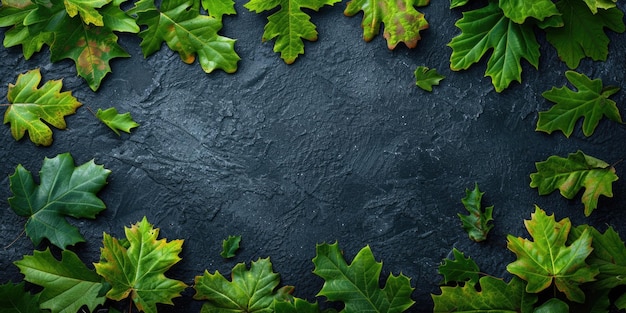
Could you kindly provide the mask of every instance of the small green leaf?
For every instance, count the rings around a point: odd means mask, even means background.
[[[613,197],[612,187],[612,183],[618,180],[618,176],[615,173],[615,168],[603,161],[593,157],[586,155],[581,151],[570,154],[565,158],[554,156],[549,157],[546,161],[535,163],[538,172],[530,174],[531,182],[529,187],[538,189],[540,195],[547,195],[558,189],[563,197],[568,199],[572,199],[577,195],[581,188],[586,188],[581,199],[585,207],[584,212],[586,216],[589,216],[593,210],[597,209],[598,200],[601,195],[609,197]]]
[[[80,311],[81,307],[86,306],[92,313],[98,305],[104,304],[105,298],[102,291],[105,287],[100,276],[92,270],[88,269],[75,253],[68,250],[62,251],[62,257],[60,261],[51,254],[50,249],[43,251],[35,251],[32,256],[26,256],[21,260],[15,262],[27,281],[43,287],[43,291],[39,295],[40,308],[50,310],[54,313],[74,313]]]
[[[481,207],[481,203],[484,192],[480,192],[477,183],[473,191],[466,189],[466,197],[461,200],[465,208],[471,214],[467,215],[463,215],[459,213],[458,215],[462,222],[463,228],[468,234],[469,238],[474,241],[479,242],[486,240],[488,232],[493,228],[492,219],[493,206],[491,206],[484,208],[484,213]]]
[[[46,237],[53,244],[63,249],[78,242],[83,242],[84,239],[76,227],[68,223],[64,217],[69,216],[76,218],[95,218],[96,214],[105,209],[105,205],[96,195],[98,191],[104,187],[110,171],[92,161],[76,167],[73,159],[68,152],[51,159],[45,158],[40,173],[40,185],[36,185],[31,173],[19,164],[15,173],[9,177],[11,190],[13,195],[8,201],[13,211],[18,215],[28,217],[25,228],[26,233],[36,246]]]
[[[451,9],[459,7],[466,5],[469,1],[470,0],[450,0],[450,9]]]
[[[140,126],[132,118],[129,112],[120,115],[115,107],[110,108],[105,110],[98,109],[95,116],[112,130],[119,136],[120,135],[119,131],[123,131],[129,134],[131,129]]]
[[[224,258],[231,258],[235,256],[236,252],[239,248],[240,243],[241,239],[241,236],[229,236],[227,239],[223,240],[223,244],[222,245],[223,249],[220,255]]]
[[[438,269],[439,273],[444,276],[444,284],[447,284],[451,282],[464,282],[468,281],[472,286],[479,282],[479,274],[480,272],[477,264],[470,258],[465,258],[464,254],[455,248],[453,248],[453,259],[445,259]]]
[[[435,69],[430,69],[424,66],[419,66],[414,73],[416,80],[416,85],[422,89],[428,91],[432,91],[432,85],[438,85],[441,80],[445,78],[444,76],[439,74]]]
[[[616,122],[623,123],[620,114],[615,102],[608,98],[619,90],[619,88],[611,86],[604,88],[601,80],[597,79],[591,80],[586,76],[573,71],[567,71],[565,74],[568,80],[578,91],[571,90],[564,86],[560,88],[553,88],[541,95],[548,100],[557,103],[548,111],[539,112],[539,117],[536,130],[551,133],[556,130],[561,130],[567,138],[571,135],[577,122],[580,118],[584,118],[582,127],[584,135],[588,137],[592,135],[600,120],[605,116],[609,119]]]
[[[569,306],[564,302],[556,298],[551,298],[551,299],[545,302],[534,310],[533,313],[569,313]]]
[[[401,274],[397,276],[390,274],[383,289],[379,288],[379,280],[383,262],[376,262],[369,246],[364,247],[355,257],[351,264],[347,264],[336,242],[331,245],[327,244],[317,245],[316,250],[316,257],[312,260],[315,265],[314,273],[324,279],[324,284],[317,296],[323,296],[332,301],[342,301],[345,306],[343,312],[347,313],[356,312],[385,312],[390,313],[403,312],[411,307],[415,302],[410,298],[413,291],[409,278]]]
[[[24,281],[17,284],[9,282],[0,286],[0,313],[40,313],[45,312],[39,309],[39,294],[34,295],[24,290]]]

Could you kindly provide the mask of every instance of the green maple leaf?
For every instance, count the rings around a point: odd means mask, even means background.
[[[596,61],[601,60],[606,60],[608,53],[608,49],[609,39],[604,31],[605,27],[615,32],[623,33],[626,28],[623,21],[623,12],[617,8],[612,8],[599,10],[594,14],[590,9],[585,2],[578,0],[562,0],[556,3],[558,9],[562,13],[561,17],[564,23],[564,27],[546,28],[546,38],[556,49],[561,60],[565,62],[568,67],[572,69],[577,68],[581,59],[585,57],[589,57]]]
[[[0,27],[7,27],[12,26],[12,28],[5,32],[5,37],[3,43],[5,47],[12,47],[21,45],[25,59],[30,59],[33,54],[40,51],[44,44],[50,45],[53,41],[54,37],[53,33],[49,32],[41,32],[37,33],[24,24],[24,19],[33,11],[38,7],[33,2],[17,0],[2,0],[2,6],[0,6]]]
[[[19,75],[15,84],[9,84],[7,98],[9,102],[8,108],[5,112],[4,119],[5,124],[10,123],[12,136],[19,141],[27,131],[31,141],[37,145],[41,145],[48,146],[52,144],[52,131],[47,123],[59,129],[65,129],[66,125],[64,117],[74,113],[81,104],[73,97],[71,92],[60,92],[62,85],[61,80],[49,81],[39,88],[42,77],[38,68]]]
[[[481,290],[477,291],[474,285],[468,284],[453,287],[445,286],[441,286],[441,295],[431,295],[434,302],[433,313],[446,312],[474,312],[529,313],[533,311],[533,305],[537,300],[537,295],[525,293],[523,281],[515,277],[507,284],[504,280],[488,276],[480,278],[479,283]]]
[[[315,265],[314,273],[325,280],[324,284],[317,296],[324,296],[331,301],[342,301],[345,306],[342,312],[346,313],[357,312],[403,312],[412,306],[414,302],[411,298],[411,293],[415,290],[411,287],[409,278],[401,274],[397,276],[390,274],[383,289],[379,288],[379,278],[383,263],[376,261],[369,246],[364,247],[355,257],[351,264],[347,265],[337,243],[331,245],[327,244],[316,245],[316,257],[312,260]]]
[[[480,272],[477,264],[470,258],[465,258],[464,254],[455,248],[452,250],[454,259],[445,259],[438,269],[438,271],[444,278],[444,284],[447,284],[451,282],[463,282],[468,281],[472,286],[479,282],[479,274]]]
[[[280,9],[268,17],[268,22],[265,26],[262,41],[269,41],[275,38],[274,52],[280,53],[285,63],[291,64],[296,60],[299,55],[304,53],[304,44],[303,40],[316,41],[318,35],[315,24],[310,21],[310,16],[301,10],[305,8],[317,11],[325,5],[332,5],[342,0],[251,0],[243,6],[252,12],[259,13],[273,9],[280,6]]]
[[[51,159],[45,157],[39,176],[40,184],[36,185],[31,173],[22,166],[18,165],[14,174],[9,177],[11,190],[14,195],[7,200],[13,211],[20,216],[28,217],[25,227],[25,232],[35,245],[39,244],[43,238],[47,238],[52,244],[64,249],[69,245],[84,241],[77,228],[68,223],[63,216],[70,216],[76,218],[95,218],[96,214],[105,209],[105,204],[95,194],[106,185],[106,179],[111,172],[100,165],[96,165],[93,160],[76,167],[73,159],[69,153],[63,153]]]
[[[347,16],[352,16],[363,10],[363,17],[361,25],[363,29],[363,37],[365,41],[370,41],[377,35],[381,26],[381,21],[384,25],[384,34],[389,49],[394,49],[398,43],[402,42],[409,48],[414,48],[421,38],[420,31],[427,29],[429,25],[423,14],[415,9],[415,6],[424,6],[428,4],[429,0],[352,0],[347,4],[344,14]]]
[[[603,88],[602,80],[598,79],[591,80],[586,76],[573,71],[567,71],[565,74],[568,80],[578,91],[571,90],[565,87],[557,88],[554,87],[550,90],[543,93],[542,96],[548,100],[557,104],[547,111],[539,112],[539,117],[536,130],[551,133],[556,130],[561,130],[568,137],[571,135],[579,118],[585,118],[582,126],[583,132],[587,137],[592,135],[604,115],[611,120],[621,123],[622,121],[619,110],[615,102],[609,99],[609,97],[619,91],[619,88],[610,86]]]
[[[88,269],[75,253],[68,250],[62,251],[62,257],[60,261],[53,256],[48,248],[44,251],[35,251],[32,256],[24,256],[22,260],[16,261],[15,264],[25,276],[25,280],[43,287],[43,291],[39,295],[40,309],[50,309],[53,313],[76,313],[85,305],[92,313],[98,305],[104,304],[105,300],[103,294],[106,287],[102,282],[102,278],[92,270]]]
[[[567,247],[566,243],[571,227],[571,223],[568,217],[556,223],[554,215],[549,216],[537,206],[535,212],[531,215],[531,219],[524,221],[526,228],[534,241],[510,235],[507,236],[507,248],[517,255],[517,260],[507,265],[507,271],[527,281],[526,291],[530,293],[537,293],[549,287],[554,283],[557,289],[565,294],[569,300],[581,303],[585,302],[585,295],[578,285],[587,282],[591,282],[598,273],[597,269],[591,268],[585,261],[593,250],[591,246],[592,238],[589,231],[585,231]]]
[[[208,13],[208,15],[221,21],[223,16],[224,15],[235,15],[236,11],[234,5],[235,4],[233,0],[202,0],[202,6]]]
[[[230,258],[234,257],[236,252],[239,248],[240,243],[241,239],[241,236],[228,236],[228,238],[224,240],[222,245],[223,249],[221,253],[219,254],[224,258]]]
[[[200,14],[199,1],[189,0],[164,0],[158,9],[152,0],[139,0],[131,12],[137,15],[137,24],[146,25],[146,29],[138,34],[142,39],[141,46],[144,56],[147,57],[160,49],[163,42],[167,43],[168,47],[179,54],[183,62],[190,64],[194,62],[197,56],[202,69],[207,73],[211,73],[214,69],[221,69],[228,73],[234,73],[237,69],[237,62],[241,59],[234,50],[235,40],[218,35],[222,27],[221,18],[216,18]]]
[[[139,311],[153,313],[157,312],[156,303],[173,304],[171,299],[178,296],[187,287],[183,282],[165,277],[164,273],[182,259],[178,256],[182,249],[183,240],[175,240],[168,242],[164,239],[158,240],[159,229],[152,226],[145,217],[141,221],[129,228],[125,227],[125,233],[128,245],[123,244],[116,238],[104,233],[103,246],[101,253],[101,261],[94,264],[97,273],[109,282],[112,287],[106,294],[107,298],[118,301],[128,298],[132,299]]]
[[[485,193],[480,191],[477,184],[475,184],[475,188],[471,191],[466,188],[466,196],[461,200],[465,208],[471,214],[467,215],[457,214],[461,220],[463,225],[463,229],[467,232],[470,239],[477,242],[486,240],[488,232],[493,228],[493,224],[489,223],[493,221],[492,214],[493,210],[493,206],[485,207],[483,212],[481,205],[482,197]]]
[[[560,15],[560,13],[555,4],[550,0],[499,0],[499,6],[503,11],[505,16],[506,16],[514,22],[519,24],[523,24],[527,18],[534,18],[542,22],[546,18],[551,16]]]
[[[10,282],[0,286],[0,308],[0,313],[38,313],[45,312],[39,309],[39,294],[34,295],[24,290],[24,281],[16,284]]]
[[[581,151],[570,154],[565,158],[554,156],[549,157],[546,161],[535,163],[538,172],[530,174],[531,180],[530,187],[538,189],[540,195],[546,195],[558,189],[563,197],[569,199],[573,199],[582,187],[586,188],[581,199],[584,205],[584,212],[586,216],[589,216],[593,210],[597,208],[598,199],[602,195],[609,197],[613,197],[612,187],[612,183],[618,179],[614,167],[599,159],[586,155]]]
[[[119,131],[123,131],[129,134],[131,129],[140,126],[132,118],[129,112],[123,114],[119,114],[116,108],[112,107],[105,110],[98,109],[95,116],[112,130],[119,136],[120,135]]]
[[[461,29],[462,33],[454,38],[448,45],[453,50],[450,59],[451,69],[457,71],[469,68],[472,64],[476,63],[492,48],[493,52],[488,61],[485,76],[490,76],[497,92],[504,90],[514,80],[521,83],[521,76],[522,68],[520,62],[523,57],[537,69],[540,53],[538,44],[531,24],[518,24],[506,17],[496,3],[492,2],[483,8],[463,13],[463,17],[456,22],[455,26]]]
[[[279,275],[273,272],[270,259],[260,259],[255,262],[251,262],[250,269],[247,269],[245,263],[240,263],[235,266],[232,271],[232,281],[228,281],[217,270],[213,275],[207,271],[201,276],[195,277],[195,287],[196,293],[193,299],[200,300],[206,300],[202,308],[201,312],[273,312],[272,306],[273,302],[276,297],[274,291],[280,280]]]
[[[81,0],[63,0],[64,5],[67,12],[70,17],[74,17],[79,14],[82,20],[85,24],[93,24],[96,26],[103,26],[104,24],[102,15],[96,10],[111,2],[111,0],[91,0],[87,1]]]
[[[445,78],[445,77],[441,75],[434,69],[430,69],[424,66],[419,66],[414,73],[416,80],[416,85],[422,89],[428,91],[432,91],[432,85],[438,85],[441,80]]]

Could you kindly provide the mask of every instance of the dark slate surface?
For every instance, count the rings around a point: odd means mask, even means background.
[[[558,133],[551,135],[535,132],[537,112],[552,106],[540,93],[566,83],[564,66],[543,37],[539,71],[524,62],[523,81],[498,94],[484,75],[486,60],[464,72],[449,71],[450,48],[445,45],[460,32],[453,25],[462,12],[449,9],[448,1],[437,1],[422,9],[431,25],[416,49],[399,48],[389,52],[381,35],[368,44],[361,39],[360,16],[349,19],[341,14],[347,1],[310,14],[320,33],[318,42],[306,44],[306,54],[289,67],[272,51],[273,43],[260,42],[267,14],[256,15],[243,8],[244,1],[237,1],[238,16],[226,17],[222,35],[237,39],[236,50],[242,58],[237,74],[205,74],[198,64],[186,65],[166,47],[144,60],[135,35],[120,35],[120,43],[133,57],[112,61],[113,71],[95,94],[79,76],[70,60],[50,64],[47,50],[25,61],[19,49],[0,49],[0,65],[3,72],[0,94],[4,95],[19,73],[40,67],[45,80],[64,78],[64,90],[70,90],[85,106],[68,119],[68,130],[54,132],[54,144],[47,148],[37,147],[27,140],[14,141],[7,126],[1,127],[0,199],[2,207],[0,237],[6,246],[21,234],[25,220],[11,212],[6,199],[10,196],[8,177],[19,163],[36,174],[44,158],[70,151],[79,165],[92,159],[112,170],[107,187],[99,194],[109,207],[95,220],[73,220],[88,241],[74,247],[86,263],[97,262],[103,231],[121,237],[124,228],[146,216],[169,239],[185,239],[182,261],[167,274],[189,284],[206,269],[227,274],[236,263],[270,257],[284,284],[296,286],[296,296],[313,300],[324,282],[312,274],[316,243],[338,241],[349,261],[364,245],[370,245],[377,259],[384,261],[383,275],[402,273],[412,278],[416,303],[411,312],[432,311],[430,293],[438,292],[437,266],[455,246],[477,261],[482,270],[497,276],[506,275],[505,266],[515,258],[506,248],[506,233],[527,237],[523,224],[537,204],[560,219],[569,216],[574,224],[590,223],[604,230],[608,224],[626,234],[624,203],[626,184],[620,180],[614,184],[615,197],[600,199],[598,210],[585,219],[579,198],[570,202],[557,194],[542,196],[528,186],[535,162],[580,150],[614,164],[626,157],[626,128],[613,122],[602,121],[593,137],[585,138],[579,128],[569,139]],[[455,214],[465,211],[459,201],[476,182],[485,193],[484,204],[494,206],[495,225],[486,244],[471,243]],[[607,63],[584,60],[578,70],[609,85],[624,86],[626,51],[624,36],[611,33],[610,54]],[[113,107],[131,114],[142,126],[120,138],[98,122],[86,107],[93,109]],[[19,271],[11,263],[36,248],[23,235],[7,248],[0,250],[1,282],[22,280]],[[430,94],[414,85],[413,70],[423,64],[448,77]],[[224,260],[219,255],[223,238],[238,234],[243,236],[242,248],[234,260]],[[194,290],[188,289],[174,307],[160,306],[161,312],[197,312],[201,304],[191,299]],[[626,98],[623,91],[612,97],[622,109]],[[617,174],[624,177],[626,165],[618,163]]]

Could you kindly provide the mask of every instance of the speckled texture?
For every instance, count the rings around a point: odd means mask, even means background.
[[[464,72],[449,71],[450,48],[445,45],[460,32],[453,24],[461,15],[460,10],[449,10],[448,1],[436,1],[422,9],[431,25],[415,50],[399,47],[389,52],[381,35],[368,44],[361,39],[360,16],[349,18],[342,15],[346,1],[310,14],[320,33],[318,42],[305,44],[306,54],[288,66],[272,50],[274,42],[260,42],[267,15],[250,13],[237,1],[238,16],[225,17],[222,35],[237,39],[235,47],[241,58],[237,74],[204,73],[198,64],[186,65],[166,47],[144,60],[137,36],[120,34],[120,43],[133,57],[112,61],[113,71],[95,94],[77,74],[71,60],[50,64],[47,50],[26,61],[18,48],[0,49],[1,95],[20,73],[40,66],[45,80],[64,78],[64,87],[86,106],[68,118],[68,130],[54,132],[54,144],[47,148],[36,147],[27,140],[14,141],[6,124],[0,135],[0,187],[1,215],[0,236],[5,246],[21,234],[25,220],[12,213],[6,200],[10,195],[8,177],[19,163],[36,174],[44,158],[70,151],[79,165],[91,159],[111,170],[108,186],[99,194],[108,207],[96,220],[72,220],[88,240],[75,248],[86,263],[97,262],[103,232],[123,237],[123,228],[146,216],[169,239],[184,239],[183,260],[167,274],[188,284],[205,270],[229,273],[234,264],[269,256],[284,285],[296,285],[296,295],[313,301],[323,282],[312,273],[316,243],[338,241],[349,261],[364,245],[370,245],[377,259],[384,261],[383,275],[402,273],[412,278],[416,303],[410,312],[427,312],[433,310],[429,293],[438,292],[437,266],[455,246],[474,259],[484,271],[500,277],[515,256],[506,249],[506,233],[527,237],[523,224],[537,204],[560,219],[569,216],[575,224],[590,223],[604,230],[607,223],[624,233],[626,183],[620,180],[614,184],[615,197],[600,199],[598,210],[585,219],[579,199],[569,201],[556,194],[541,197],[529,185],[535,162],[580,150],[614,164],[626,157],[626,128],[604,120],[591,138],[585,138],[579,128],[568,140],[560,132],[551,135],[535,132],[537,112],[552,106],[540,93],[566,83],[564,65],[542,35],[538,36],[542,47],[539,71],[524,62],[523,80],[498,95],[484,74],[485,60]],[[485,244],[470,243],[456,214],[464,211],[460,199],[478,182],[486,205],[494,205],[495,226]],[[578,71],[624,89],[626,54],[624,35],[611,34],[610,55],[607,62],[583,61]],[[118,137],[98,121],[85,107],[95,110],[112,106],[131,115],[142,125],[130,134]],[[10,247],[0,250],[1,282],[22,280],[19,271],[11,263],[34,250],[29,239],[21,235]],[[420,64],[436,69],[447,78],[429,94],[415,86],[413,72]],[[192,300],[193,289],[189,289],[171,306],[159,306],[161,312],[198,312],[202,303]],[[229,235],[242,235],[242,248],[232,261],[220,258],[221,242]],[[612,97],[623,111],[626,94],[622,91]],[[618,163],[617,175],[626,176],[626,164]]]

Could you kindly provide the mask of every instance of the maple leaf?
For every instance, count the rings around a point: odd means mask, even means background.
[[[333,5],[342,0],[251,0],[243,6],[252,12],[259,13],[273,9],[280,6],[280,9],[268,17],[268,22],[265,26],[262,41],[269,41],[275,38],[274,52],[280,53],[285,63],[291,64],[296,60],[299,55],[304,53],[304,44],[303,39],[310,41],[316,41],[318,35],[315,24],[310,21],[310,16],[301,10],[304,8],[317,11],[325,5]]]
[[[560,15],[559,11],[555,5],[551,0],[535,0],[531,1],[525,0],[499,0],[499,6],[503,11],[505,16],[512,20],[514,23],[522,24],[530,17],[542,21],[546,18],[551,16]]]
[[[209,16],[217,19],[221,21],[224,14],[225,15],[235,15],[236,11],[234,5],[235,4],[233,0],[202,0],[202,7],[207,11]]]
[[[39,295],[34,295],[24,290],[24,281],[16,284],[10,282],[0,286],[0,304],[0,312],[5,313],[39,313],[44,312],[39,309]]]
[[[444,284],[447,284],[451,282],[463,282],[468,281],[472,286],[479,282],[479,274],[480,272],[477,264],[471,258],[465,258],[464,254],[455,248],[452,251],[454,259],[445,259],[438,269],[438,271],[444,278]]]
[[[529,187],[538,189],[540,195],[546,195],[558,189],[561,195],[568,199],[572,199],[579,191],[582,187],[586,187],[581,199],[584,205],[584,212],[586,216],[589,216],[593,210],[597,208],[598,199],[602,195],[609,197],[613,197],[612,187],[612,183],[618,179],[614,167],[599,159],[586,155],[581,151],[576,151],[578,152],[569,154],[567,158],[552,156],[545,161],[535,163],[538,172],[530,174],[531,182]]]
[[[159,229],[152,226],[145,217],[140,221],[129,228],[125,227],[125,233],[128,245],[123,244],[116,238],[104,233],[103,246],[101,253],[101,261],[94,264],[97,273],[109,282],[112,287],[106,294],[107,298],[118,301],[130,297],[136,305],[137,309],[143,312],[157,313],[156,303],[173,304],[171,299],[178,296],[187,287],[183,282],[168,278],[163,274],[181,259],[178,255],[182,250],[183,240],[175,240],[168,242],[164,239],[158,240]]]
[[[230,258],[234,257],[236,252],[239,248],[240,243],[241,239],[241,236],[228,236],[228,238],[224,240],[222,245],[223,249],[221,253],[219,254],[224,258]]]
[[[96,165],[93,160],[76,167],[73,159],[69,153],[63,153],[51,159],[45,158],[39,175],[40,185],[36,185],[31,173],[21,165],[17,166],[14,174],[9,177],[11,190],[14,195],[7,200],[13,211],[18,215],[28,217],[25,227],[26,234],[37,246],[43,238],[47,238],[52,244],[64,249],[69,245],[85,241],[76,228],[67,222],[63,216],[70,216],[76,218],[95,218],[96,214],[105,209],[105,205],[95,194],[106,185],[106,179],[111,172],[100,165]]]
[[[593,281],[599,270],[589,267],[585,260],[593,250],[591,246],[592,238],[588,230],[583,232],[577,240],[566,246],[567,238],[571,228],[571,223],[568,217],[556,223],[554,215],[549,216],[542,210],[536,206],[530,220],[524,221],[527,230],[532,237],[534,241],[510,235],[507,236],[507,248],[517,255],[517,260],[507,265],[507,271],[527,281],[526,291],[530,293],[537,293],[549,287],[554,283],[557,289],[565,294],[568,299],[575,302],[583,303],[585,299],[585,293],[579,288],[580,284]]]
[[[621,123],[622,121],[620,114],[615,102],[609,99],[609,97],[619,91],[619,88],[610,86],[603,88],[601,79],[596,79],[592,80],[582,74],[572,71],[567,71],[565,74],[568,80],[578,91],[571,90],[564,86],[560,88],[553,88],[541,95],[548,100],[557,104],[547,111],[539,112],[539,117],[536,130],[545,132],[549,134],[556,130],[561,130],[567,138],[571,135],[579,118],[584,118],[582,129],[586,137],[591,136],[604,115],[611,120]]]
[[[535,37],[532,26],[528,24],[518,24],[506,17],[496,3],[492,2],[485,7],[471,11],[464,12],[463,17],[454,24],[463,32],[452,39],[448,45],[453,50],[450,59],[451,69],[456,71],[469,68],[472,64],[476,63],[492,48],[493,52],[488,61],[485,76],[490,76],[496,91],[500,92],[509,86],[513,80],[520,82],[522,69],[520,62],[523,57],[537,69],[540,54],[539,45]]]
[[[141,47],[145,58],[146,57],[160,50],[162,43],[166,42],[169,48],[179,53],[182,61],[188,64],[194,63],[197,54],[202,69],[207,73],[211,73],[214,69],[221,69],[228,73],[234,73],[237,69],[237,62],[241,59],[234,50],[235,40],[218,35],[218,31],[223,27],[220,19],[200,14],[199,1],[189,0],[164,0],[158,9],[152,0],[139,0],[130,12],[137,15],[137,24],[147,26],[147,28],[138,34],[142,38]]]
[[[347,4],[344,14],[351,17],[361,11],[363,11],[362,27],[364,32],[363,37],[365,41],[370,41],[377,35],[381,26],[381,21],[384,25],[384,34],[389,49],[394,49],[398,43],[402,42],[409,48],[415,48],[418,42],[421,38],[420,31],[427,29],[429,25],[423,14],[415,9],[415,6],[423,6],[428,5],[430,0],[352,0]]]
[[[68,250],[63,250],[61,260],[57,260],[51,253],[49,247],[44,251],[34,251],[33,256],[24,256],[22,260],[16,261],[15,264],[25,276],[25,280],[43,287],[43,291],[39,295],[40,308],[50,310],[54,313],[74,313],[80,311],[81,307],[86,306],[92,313],[98,305],[104,304],[105,298],[103,294],[107,287],[102,282],[102,278],[92,270],[88,269],[75,253]]]
[[[74,113],[81,104],[73,97],[71,92],[60,92],[62,85],[61,80],[49,81],[39,88],[42,77],[38,68],[19,75],[15,84],[9,84],[7,98],[9,102],[8,108],[5,112],[4,119],[5,124],[10,123],[12,136],[17,140],[21,139],[27,131],[31,141],[37,145],[41,145],[48,146],[52,144],[52,130],[44,121],[53,126],[59,129],[65,129],[66,125],[64,117]]]
[[[401,274],[397,276],[390,274],[383,289],[379,288],[379,278],[382,267],[382,262],[376,262],[369,245],[359,251],[350,265],[347,264],[336,242],[332,244],[322,244],[316,246],[316,255],[312,262],[316,265],[313,273],[326,280],[317,296],[324,296],[331,301],[342,301],[345,306],[342,312],[348,313],[353,312],[403,312],[412,306],[414,302],[411,298],[411,293],[415,290],[411,287],[409,278]]]
[[[617,8],[612,8],[599,10],[594,14],[589,8],[585,2],[577,0],[562,0],[556,3],[557,7],[562,14],[561,17],[564,23],[564,27],[549,28],[545,29],[546,33],[546,38],[556,49],[561,60],[565,62],[568,67],[572,69],[577,68],[581,59],[585,57],[589,57],[596,61],[601,60],[606,60],[608,53],[608,49],[609,39],[604,31],[605,27],[615,32],[622,33],[626,28],[623,21],[623,12]]]
[[[424,66],[420,66],[415,70],[414,74],[416,78],[416,85],[422,89],[428,91],[432,91],[432,85],[438,85],[441,80],[445,78],[445,77],[441,75],[434,69],[430,69]]]
[[[279,275],[273,272],[271,261],[267,258],[251,262],[250,269],[247,269],[245,263],[238,263],[232,270],[232,281],[228,281],[217,270],[213,275],[207,271],[201,276],[196,276],[195,281],[195,287],[196,293],[193,298],[197,300],[208,300],[203,305],[202,312],[272,312],[272,305],[275,298],[274,290],[279,283]]]
[[[525,293],[523,281],[515,277],[507,284],[504,280],[488,276],[480,278],[479,283],[481,291],[477,291],[473,284],[467,284],[453,287],[445,286],[441,286],[441,295],[431,295],[434,302],[433,313],[444,312],[487,312],[518,313],[516,312],[528,313],[532,312],[534,303],[537,301],[537,295]]]
[[[484,192],[480,192],[477,184],[475,184],[475,188],[471,191],[466,188],[466,197],[461,200],[465,208],[471,214],[467,215],[457,214],[461,220],[463,225],[463,229],[467,232],[470,239],[477,242],[486,240],[488,232],[493,228],[493,224],[489,223],[493,221],[492,214],[493,210],[493,206],[485,207],[484,212],[481,208],[481,203]]]
[[[123,131],[129,134],[131,129],[140,126],[132,118],[129,112],[123,114],[119,114],[116,108],[112,107],[105,110],[98,109],[95,116],[112,130],[119,136],[120,135],[119,131]]]

